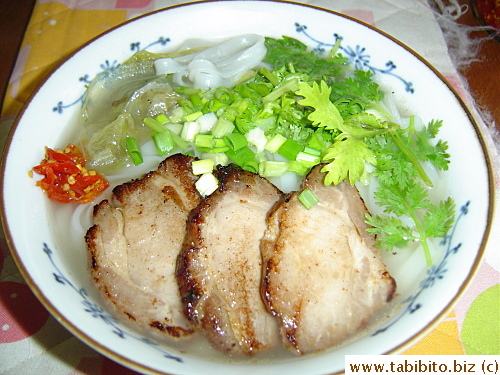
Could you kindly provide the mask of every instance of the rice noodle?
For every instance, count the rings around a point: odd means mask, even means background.
[[[266,54],[265,40],[262,36],[254,34],[248,34],[233,38],[199,52],[194,53],[174,58],[165,58],[156,60],[154,64],[157,74],[173,74],[173,81],[181,86],[191,86],[204,89],[222,86],[230,87],[237,83],[242,75],[259,64]]]

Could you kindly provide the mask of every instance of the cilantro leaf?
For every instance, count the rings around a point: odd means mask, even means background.
[[[450,230],[455,220],[455,203],[450,197],[436,205],[429,201],[427,189],[420,183],[412,179],[405,189],[400,189],[396,184],[382,183],[375,194],[378,204],[384,207],[386,215],[374,216],[367,214],[365,222],[372,226],[368,232],[377,235],[377,244],[389,250],[410,240],[417,240],[422,244],[428,265],[433,264],[427,239],[431,237],[443,237]],[[403,225],[401,217],[408,217],[414,224],[413,228]]]
[[[409,181],[417,176],[417,173],[413,165],[399,149],[396,145],[392,137],[388,137],[385,135],[379,135],[365,140],[368,146],[376,155],[377,162],[376,165],[376,169],[372,172],[374,176],[376,176],[381,183],[391,183],[395,184],[401,189],[405,189]]]
[[[264,62],[265,62],[276,68],[283,66],[283,62],[293,66],[297,73],[302,73],[306,72],[309,76],[311,81],[318,81],[322,80],[333,81],[334,78],[340,75],[348,61],[345,57],[340,54],[318,58],[318,54],[313,51],[309,51],[307,45],[294,38],[284,36],[279,39],[266,37],[265,41],[267,52]]]
[[[348,137],[343,140],[334,142],[332,146],[327,149],[323,157],[323,161],[334,160],[322,168],[321,172],[327,172],[324,183],[327,185],[332,184],[336,185],[348,178],[352,185],[362,177],[365,171],[365,162],[373,164],[376,162],[374,154],[366,145],[363,141],[352,137]]]
[[[421,184],[410,179],[405,188],[403,189],[394,184],[382,183],[379,188],[375,193],[375,197],[380,205],[385,207],[384,212],[389,213],[394,213],[399,216],[413,212],[422,209],[428,209],[431,204],[428,198],[428,193],[426,188]]]
[[[386,128],[388,127],[387,123],[381,120],[374,115],[370,113],[363,112],[358,114],[348,116],[344,118],[344,123],[341,127],[342,131],[352,136],[360,138],[373,137],[379,134],[384,133]]]
[[[352,77],[348,77],[340,81],[331,83],[332,92],[331,93],[331,101],[338,106],[342,116],[346,116],[363,112],[368,108],[377,108],[382,112],[386,112],[377,104],[382,100],[384,96],[383,92],[379,90],[379,86],[372,78],[372,73],[369,71],[356,70]]]
[[[381,215],[372,216],[368,214],[365,214],[366,221],[365,222],[372,227],[366,229],[368,233],[376,236],[376,246],[385,248],[387,251],[391,251],[395,247],[405,247],[411,240],[415,240],[412,228],[403,224],[401,219],[391,215],[387,215],[379,216]]]
[[[314,108],[314,111],[309,114],[308,119],[312,121],[312,126],[324,127],[327,129],[339,129],[343,123],[343,119],[338,110],[330,100],[330,94],[331,90],[325,82],[321,80],[320,86],[314,81],[311,86],[307,83],[299,83],[299,89],[295,94],[305,98],[297,102],[304,106],[309,106]]]
[[[447,170],[450,156],[447,152],[448,146],[447,142],[440,140],[433,146],[430,141],[435,138],[439,130],[442,125],[442,121],[436,121],[432,120],[427,126],[424,126],[422,130],[414,133],[415,137],[414,145],[418,151],[417,151],[422,161],[429,161],[437,168],[443,170]]]
[[[423,227],[425,228],[425,237],[442,237],[446,235],[451,228],[455,220],[455,204],[452,198],[448,197],[445,201],[441,201],[438,206],[436,205],[430,205],[422,220]]]

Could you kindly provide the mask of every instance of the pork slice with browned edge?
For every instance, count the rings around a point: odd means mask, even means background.
[[[263,275],[262,295],[271,312],[279,319],[282,339],[286,347],[297,354],[316,352],[332,347],[367,326],[374,314],[392,299],[396,285],[383,263],[379,252],[373,248],[374,238],[365,231],[364,215],[367,211],[357,189],[346,182],[327,186],[323,184],[324,174],[320,172],[322,166],[318,165],[312,169],[302,184],[302,189],[310,189],[320,201],[308,211],[297,198],[299,192],[292,192],[275,205],[268,215],[268,227],[262,241]]]
[[[220,167],[217,172],[220,183],[219,188],[192,212],[189,219],[185,244],[179,257],[177,274],[182,298],[186,314],[193,323],[200,328],[212,345],[225,353],[240,354],[253,354],[275,346],[279,341],[277,321],[267,310],[260,295],[260,289],[262,273],[262,260],[260,250],[260,241],[266,228],[266,216],[268,211],[281,196],[281,192],[267,180],[231,165],[227,167]]]
[[[194,332],[193,326],[186,318],[183,312],[175,271],[177,257],[181,249],[186,231],[186,222],[190,211],[200,203],[201,199],[194,185],[197,178],[191,172],[192,157],[177,154],[164,160],[157,169],[136,180],[117,186],[113,191],[112,197],[95,206],[93,216],[94,224],[87,233],[86,239],[90,260],[90,269],[92,278],[103,299],[119,319],[157,338],[166,339],[188,337]]]

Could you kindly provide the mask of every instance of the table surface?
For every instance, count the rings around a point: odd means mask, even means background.
[[[500,107],[499,103],[500,93],[500,43],[492,38],[483,40],[485,36],[485,31],[474,31],[469,35],[474,39],[483,41],[478,51],[477,57],[478,61],[473,62],[459,70],[469,85],[469,89],[478,106],[490,113],[496,124],[496,128],[500,130]],[[460,24],[468,26],[478,26],[477,21],[472,12],[468,11],[457,20]],[[467,0],[461,0],[460,4],[468,4]]]
[[[48,319],[48,314],[41,306],[33,302],[39,317],[23,328],[34,332],[38,329],[52,332],[40,334],[36,338],[42,351],[46,349],[59,362],[64,363],[76,371],[66,371],[72,374],[136,374],[95,353],[77,340],[55,321]],[[469,35],[475,40],[481,41],[477,56],[477,60],[459,70],[464,78],[470,93],[479,109],[489,117],[490,121],[500,132],[500,108],[499,104],[500,92],[500,44],[491,38],[485,38],[487,34],[483,31],[474,31]],[[34,0],[0,1],[0,48],[4,56],[0,60],[0,103],[3,103],[7,90],[9,81],[31,13],[36,2]],[[429,347],[436,348],[432,354],[463,354],[467,352],[457,338],[456,311],[453,311],[437,328],[404,354],[426,354]],[[3,345],[7,345],[10,341],[2,340],[2,308],[7,300],[4,294],[8,292],[9,282],[0,278],[0,373],[3,355],[8,352]],[[471,11],[468,11],[456,21],[462,25],[477,26],[477,22]],[[67,338],[63,348],[54,348],[50,338],[52,333]],[[5,249],[5,241],[0,238],[0,274],[2,270],[2,262],[7,262],[8,255]],[[18,311],[19,316],[14,319],[28,320],[19,309],[12,308],[12,312]],[[481,269],[481,272],[492,272],[498,284],[498,271]],[[74,353],[79,362],[74,364],[68,353]],[[32,344],[26,344],[25,350],[34,350]],[[469,5],[468,0],[459,0],[460,4]],[[43,328],[34,326],[43,320],[44,324]],[[487,284],[477,286],[486,289]]]

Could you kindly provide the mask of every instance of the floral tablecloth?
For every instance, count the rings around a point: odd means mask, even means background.
[[[7,247],[3,234],[0,233],[0,373],[5,374],[130,374],[135,373],[102,356],[73,336],[52,317],[36,298],[22,278]],[[24,103],[46,74],[70,53],[101,33],[129,19],[150,11],[184,2],[173,0],[62,0],[56,1],[38,0],[36,4],[20,50],[16,65],[9,84],[0,120],[0,138],[4,142],[9,129]],[[442,320],[434,330],[402,354],[500,354],[500,339],[499,231],[497,218],[485,257],[473,281],[448,316]],[[344,13],[373,25],[392,35],[418,52],[432,64],[451,82],[472,108],[475,108],[463,86],[447,52],[446,43],[432,11],[424,0],[317,0],[304,2]],[[495,148],[486,125],[480,121],[490,148]],[[495,192],[498,198],[498,173]]]

